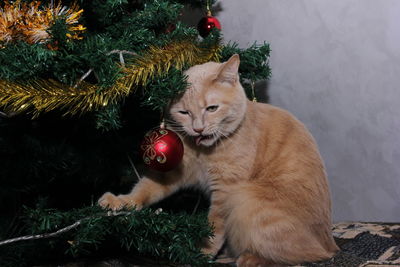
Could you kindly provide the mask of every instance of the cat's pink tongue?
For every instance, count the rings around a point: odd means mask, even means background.
[[[199,135],[201,136],[197,136],[195,139],[196,146],[197,144],[199,146],[201,141],[203,138],[203,136]]]

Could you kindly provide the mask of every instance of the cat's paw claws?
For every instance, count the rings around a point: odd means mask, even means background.
[[[116,196],[110,192],[106,192],[98,201],[98,203],[102,208],[106,209],[110,209],[114,211],[117,211],[126,208],[138,210],[142,209],[143,205],[136,201],[132,200],[132,198],[126,195],[120,195]]]
[[[106,209],[110,209],[114,211],[116,211],[122,209],[126,204],[121,198],[109,192],[107,192],[98,200],[98,204],[103,208]]]

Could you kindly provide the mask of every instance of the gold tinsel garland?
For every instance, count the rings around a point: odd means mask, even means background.
[[[83,39],[79,34],[87,29],[77,22],[82,14],[83,10],[79,8],[76,3],[69,8],[61,5],[61,2],[53,6],[41,6],[41,1],[33,1],[29,3],[18,1],[11,3],[8,1],[4,1],[4,6],[0,8],[0,46],[15,41],[23,41],[30,44],[39,43],[47,43],[51,38],[48,31],[58,18],[64,18],[69,32],[71,32],[66,34],[69,39]]]
[[[173,66],[181,70],[185,64],[194,65],[204,63],[208,61],[219,61],[220,46],[204,48],[200,48],[191,41],[183,41],[181,42],[175,42],[163,48],[156,47],[152,47],[142,56],[136,56],[134,62],[123,68],[124,76],[118,79],[114,85],[108,88],[102,88],[84,81],[80,82],[78,86],[74,87],[63,84],[54,80],[45,80],[41,79],[20,83],[4,80],[0,80],[0,106],[8,113],[33,112],[33,117],[37,117],[40,113],[58,109],[65,110],[64,114],[76,114],[96,110],[100,108],[117,102],[131,93],[137,85],[144,85],[155,76],[167,72]]]

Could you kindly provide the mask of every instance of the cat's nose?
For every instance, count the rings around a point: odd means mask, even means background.
[[[204,128],[205,127],[201,128],[193,128],[193,130],[197,133],[201,134],[203,132]]]

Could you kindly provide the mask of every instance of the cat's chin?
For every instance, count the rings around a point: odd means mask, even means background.
[[[213,135],[210,135],[206,136],[198,136],[194,137],[195,144],[198,146],[200,146],[200,145],[208,147],[213,145],[216,141],[217,137]]]

